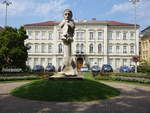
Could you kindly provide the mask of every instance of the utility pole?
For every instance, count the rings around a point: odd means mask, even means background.
[[[137,35],[136,31],[137,27],[136,22],[137,17],[135,16],[137,16],[136,5],[139,1],[140,3],[140,0],[129,0],[131,3],[132,1],[132,3],[134,6],[134,24],[135,38],[135,56],[138,57],[137,54],[138,56],[137,51],[138,53],[137,48],[137,43],[136,45],[137,38],[136,40]],[[137,62],[135,62],[135,71],[137,74]]]
[[[7,25],[7,9],[10,4],[12,4],[12,2],[7,1],[9,0],[5,0],[1,3],[6,5],[6,7],[5,11],[6,9],[5,14],[5,28]]]

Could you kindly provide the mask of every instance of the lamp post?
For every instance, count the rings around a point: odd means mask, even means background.
[[[1,3],[6,5],[6,6],[5,19],[5,26],[7,26],[7,9],[10,4],[12,4],[12,2],[10,2],[7,0],[6,0]]]
[[[137,2],[140,2],[140,0],[128,0],[133,3],[134,7],[134,23],[135,21],[134,25],[135,37],[135,56],[139,55],[137,53],[137,46],[136,42],[137,38],[136,40],[137,35],[136,30],[137,26],[136,28],[137,24],[136,26],[136,21],[137,17],[135,16],[137,16],[136,12],[137,14],[136,7]],[[137,72],[137,62],[135,62],[135,72]]]

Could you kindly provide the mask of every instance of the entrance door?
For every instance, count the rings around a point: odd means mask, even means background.
[[[80,70],[80,69],[83,65],[83,58],[78,58],[77,61],[77,69]]]

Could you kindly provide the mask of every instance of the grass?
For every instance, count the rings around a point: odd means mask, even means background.
[[[10,93],[14,96],[35,100],[52,101],[66,102],[83,101],[90,101],[94,100],[107,99],[118,95],[121,93],[116,89],[111,87],[103,84],[96,80],[95,80],[92,78],[90,73],[85,73],[84,75],[85,79],[83,80],[51,80],[47,79],[47,78],[34,81],[17,88],[16,88]]]

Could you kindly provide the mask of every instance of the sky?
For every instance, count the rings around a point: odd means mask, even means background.
[[[83,20],[92,20],[90,19],[95,18],[98,20],[110,20],[134,24],[135,22],[135,18],[134,20],[135,15],[134,10],[134,5],[128,0],[8,0],[13,3],[12,4],[8,6],[8,15],[7,22],[9,26],[17,27],[17,28],[23,25],[28,24],[47,21],[59,21],[63,19],[63,13],[64,9],[68,8],[72,10],[74,19]],[[136,23],[140,25],[140,30],[141,30],[149,26],[150,26],[150,15],[149,11],[150,7],[150,0],[139,0],[141,1],[136,4],[137,15],[136,13]],[[0,0],[0,26],[4,27],[5,21],[5,5],[1,3],[5,0]]]

